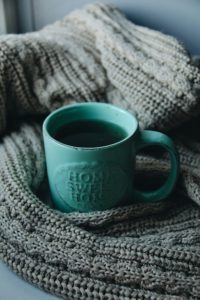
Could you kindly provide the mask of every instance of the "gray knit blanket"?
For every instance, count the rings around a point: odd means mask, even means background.
[[[73,12],[62,20],[37,32],[20,35],[6,35],[0,37],[0,130],[1,134],[0,149],[0,258],[15,272],[34,285],[64,299],[90,300],[145,299],[200,299],[200,133],[200,70],[197,60],[192,59],[181,43],[174,38],[148,28],[137,26],[126,19],[116,8],[103,4],[95,4]],[[167,200],[159,203],[143,204],[135,203],[101,212],[85,213],[62,213],[52,208],[48,200],[48,185],[46,180],[45,161],[41,131],[42,120],[49,112],[62,105],[84,101],[98,101],[109,102],[120,106],[135,114],[139,120],[141,128],[159,130],[168,134],[174,139],[180,154],[181,172],[176,188]],[[159,155],[154,152],[150,154],[141,153],[137,160],[137,172],[138,184],[142,188],[151,188],[167,176],[170,166],[166,154]]]

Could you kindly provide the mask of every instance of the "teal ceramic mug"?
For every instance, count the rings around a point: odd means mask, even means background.
[[[75,211],[85,212],[108,209],[122,203],[128,199],[135,202],[150,202],[163,200],[170,194],[175,184],[178,175],[179,165],[178,155],[173,142],[168,136],[157,131],[143,130],[139,129],[138,123],[135,117],[128,112],[116,106],[104,103],[96,103],[91,102],[68,105],[56,110],[47,116],[43,124],[43,134],[46,158],[48,176],[52,198],[56,208],[64,212]],[[136,155],[140,150],[152,145],[157,145],[166,149],[169,153],[171,164],[171,168],[167,179],[163,186],[154,191],[139,191],[134,188],[134,179]],[[87,122],[95,125],[95,122],[102,123],[111,136],[119,132],[121,132],[117,138],[106,144],[90,144],[95,137],[88,138],[89,145],[68,144],[61,141],[57,138],[57,132],[65,131],[68,125],[68,133],[74,130],[73,124],[79,124],[80,127],[76,128],[76,135],[80,128],[80,133],[84,132]]]

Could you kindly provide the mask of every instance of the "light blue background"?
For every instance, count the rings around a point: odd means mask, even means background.
[[[104,2],[111,3],[121,8],[130,19],[137,24],[144,25],[161,31],[168,34],[173,35],[183,42],[190,52],[194,55],[200,54],[200,0],[72,0],[17,0],[19,16],[20,16],[19,28],[21,32],[34,30],[38,30],[45,25],[53,22],[63,17],[74,9],[83,7],[87,3]]]
[[[36,287],[26,282],[10,270],[8,268],[5,264],[0,261],[0,300],[56,300],[61,299],[49,294],[44,292]]]

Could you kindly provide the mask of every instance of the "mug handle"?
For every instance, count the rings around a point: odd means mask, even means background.
[[[136,153],[142,149],[148,147],[148,146],[157,145],[162,147],[168,151],[170,156],[171,168],[170,173],[166,181],[161,187],[154,191],[149,191],[151,192],[144,191],[134,190],[134,199],[136,199],[136,201],[147,202],[152,202],[162,200],[168,196],[170,194],[174,187],[179,173],[179,158],[178,153],[172,140],[166,135],[162,133],[155,131],[147,130],[143,130],[145,131],[140,131],[136,145]]]

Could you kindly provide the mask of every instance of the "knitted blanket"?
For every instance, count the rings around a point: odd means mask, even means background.
[[[200,299],[200,140],[199,136],[200,114],[200,71],[197,61],[193,60],[180,42],[174,38],[148,28],[137,26],[129,21],[115,8],[104,4],[95,4],[73,12],[62,20],[37,32],[20,35],[6,35],[0,37],[0,130],[1,134],[0,157],[0,258],[15,272],[28,281],[43,289],[64,299],[114,300],[119,299]],[[176,189],[167,200],[159,203],[143,204],[134,203],[101,212],[85,213],[62,213],[54,209],[45,200],[48,193],[46,180],[45,161],[41,131],[41,123],[47,113],[64,104],[84,101],[103,101],[118,105],[134,113],[139,120],[142,128],[160,130],[170,135],[174,140],[180,153],[181,173]],[[142,153],[137,160],[137,178],[142,189],[147,181],[149,188],[167,176],[169,169],[169,162],[166,155],[148,154]]]

